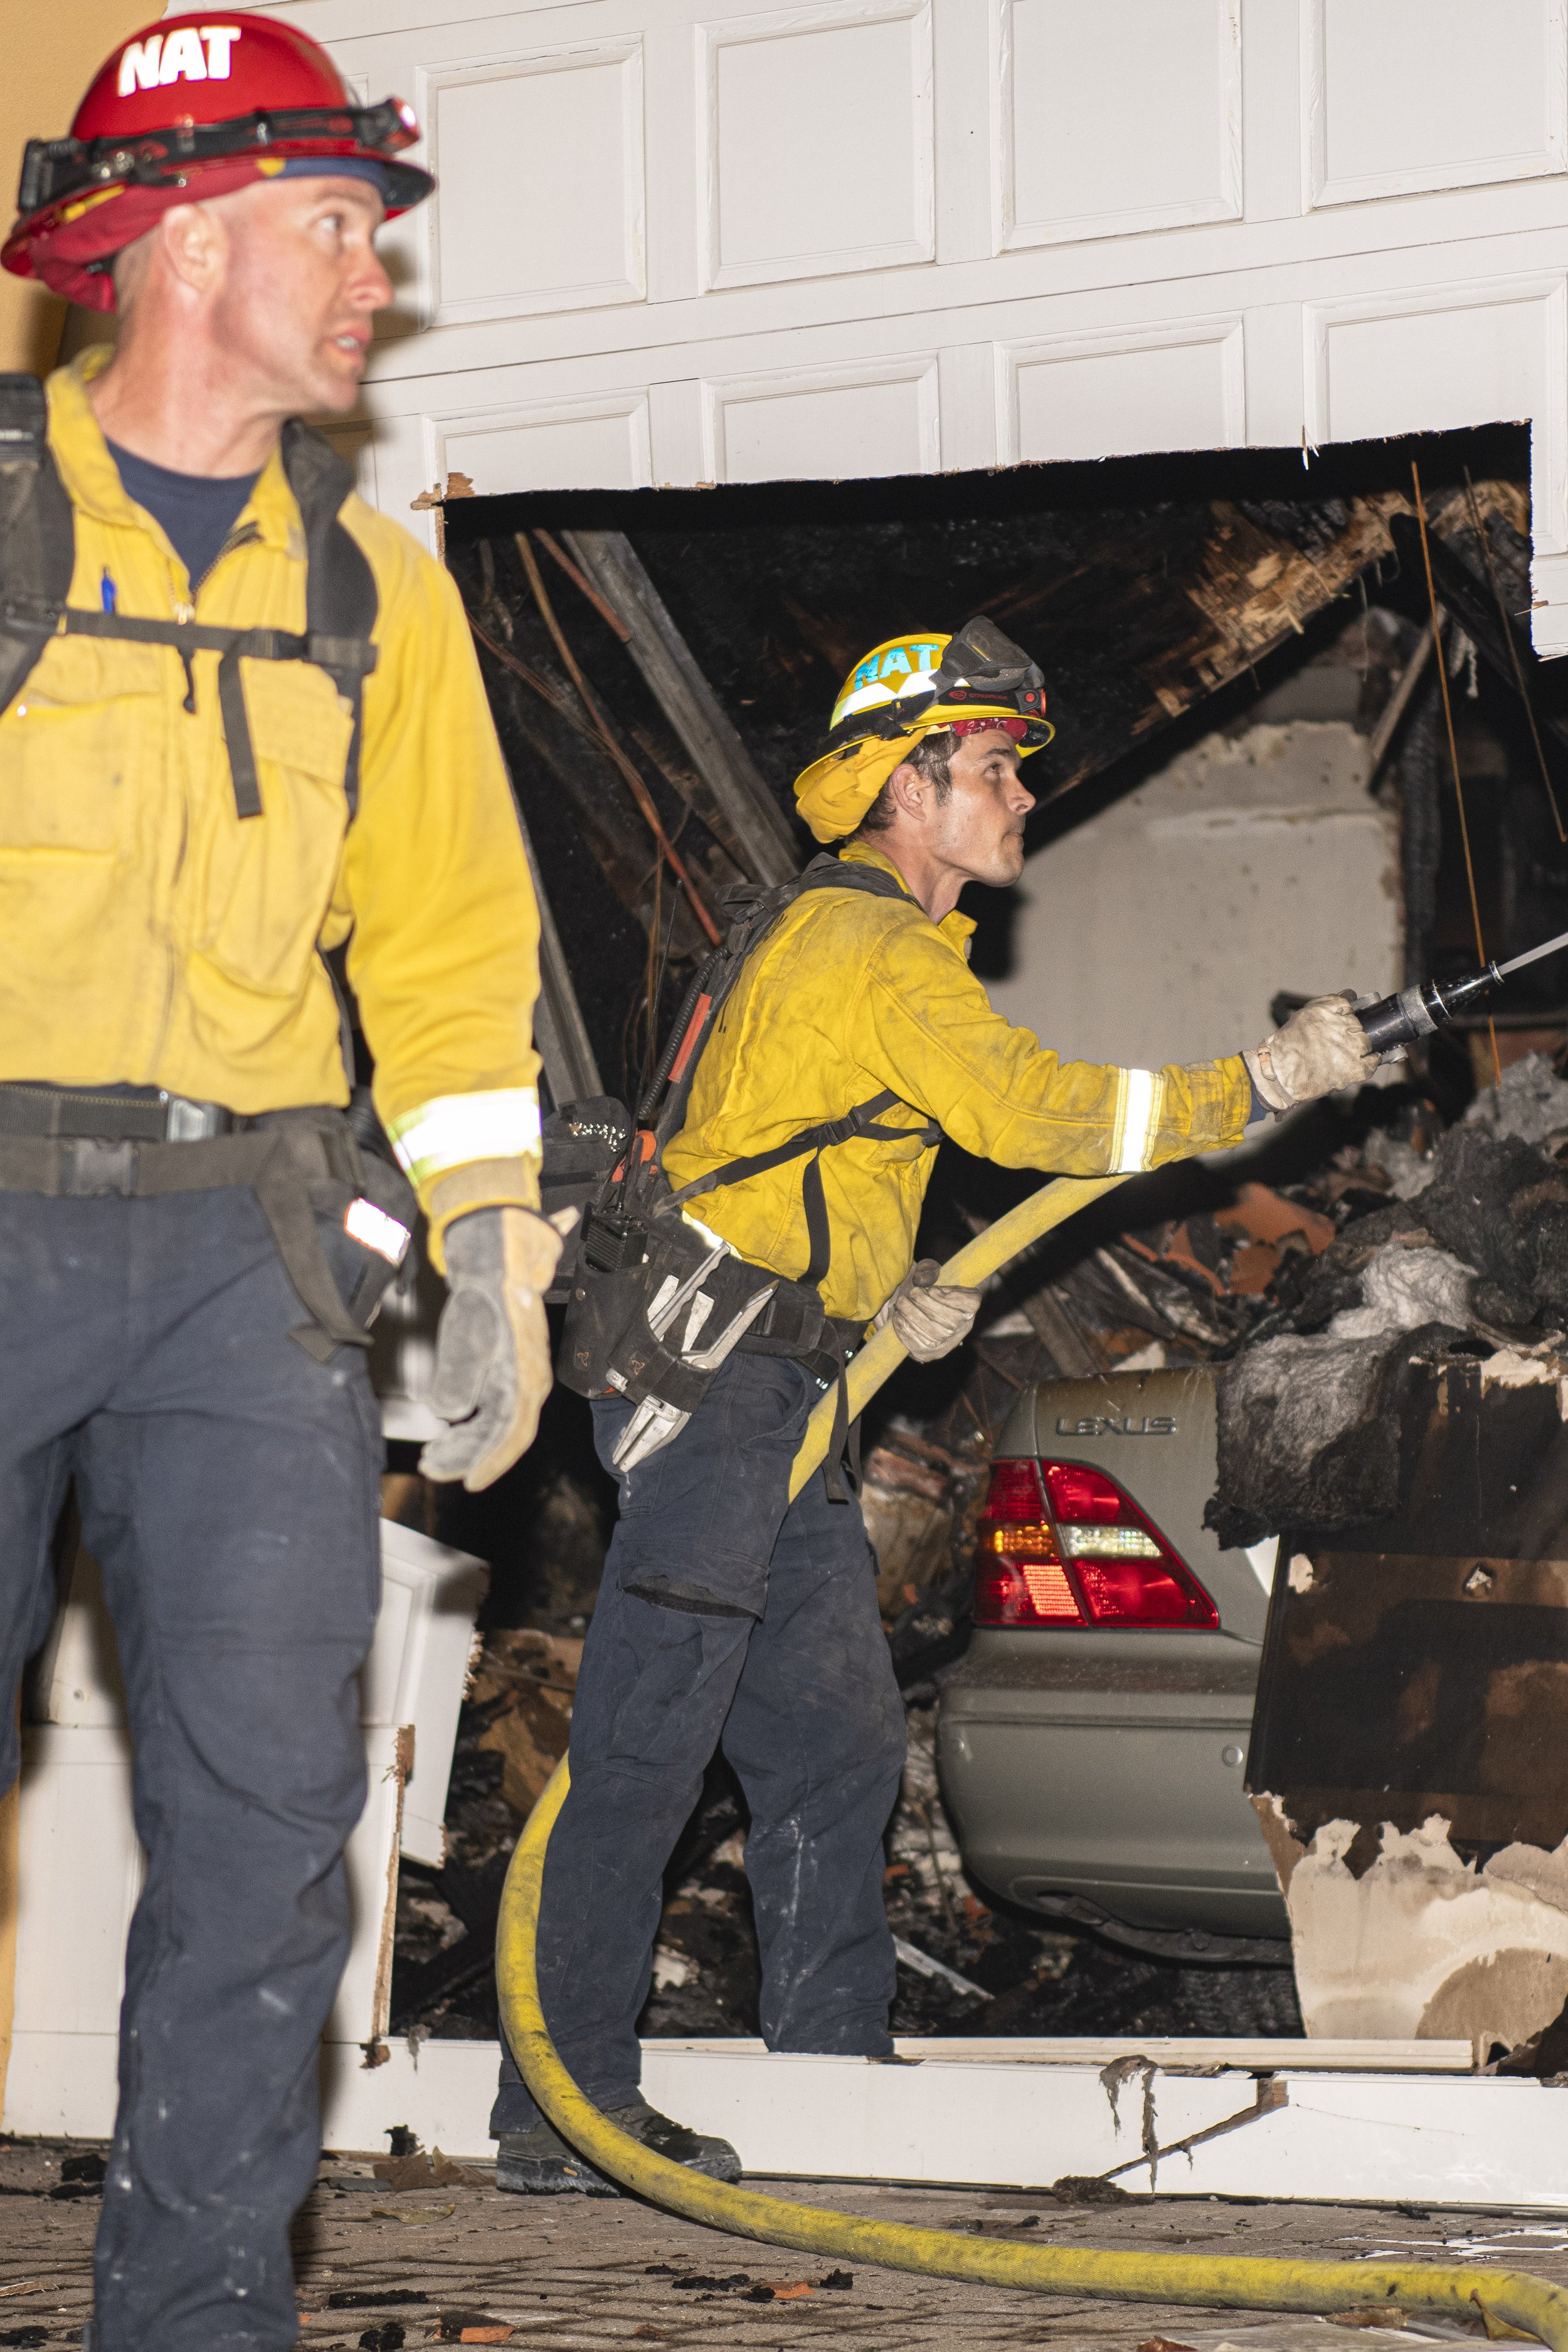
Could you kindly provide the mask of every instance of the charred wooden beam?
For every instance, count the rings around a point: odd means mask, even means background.
[[[521,803],[517,812],[535,893],[540,922],[540,992],[533,1009],[533,1040],[542,1058],[546,1080],[555,1103],[592,1098],[604,1093],[601,1076]]]
[[[623,778],[604,744],[584,725],[571,724],[561,709],[535,696],[488,641],[489,632],[479,642],[493,708],[509,721],[515,739],[510,755],[514,774],[524,781],[519,806],[525,806],[542,770],[563,790],[585,842],[622,906],[647,930],[653,919],[655,871],[659,858],[658,846],[627,802]],[[682,898],[660,919],[670,923],[671,956],[678,961],[701,951],[707,943],[687,903]],[[571,688],[537,656],[528,665],[564,704]]]
[[[627,647],[692,761],[704,790],[697,809],[719,841],[752,878],[773,886],[792,877],[799,866],[790,829],[631,543],[622,532],[581,530],[564,534],[568,550],[625,628]]]

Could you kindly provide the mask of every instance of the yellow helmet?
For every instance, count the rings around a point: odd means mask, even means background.
[[[922,734],[951,727],[964,732],[989,723],[1005,728],[1016,740],[1023,758],[1049,742],[1056,731],[1045,717],[1046,695],[1040,669],[991,622],[981,615],[954,634],[914,632],[886,641],[868,654],[848,675],[835,705],[824,751],[796,779],[795,789],[799,812],[818,841],[828,842],[852,832]]]

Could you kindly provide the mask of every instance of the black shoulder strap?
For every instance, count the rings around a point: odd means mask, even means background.
[[[910,896],[896,877],[879,868],[847,864],[832,855],[820,855],[794,880],[763,894],[752,890],[731,893],[727,903],[744,908],[723,945],[703,966],[679,1015],[670,1044],[639,1113],[639,1124],[647,1123],[650,1101],[658,1111],[655,1137],[659,1151],[680,1130],[698,1064],[721,1007],[750,957],[787,907],[809,889],[847,888],[892,899]],[[828,1270],[831,1243],[820,1169],[821,1151],[863,1135],[903,1141],[918,1137],[925,1149],[934,1147],[942,1131],[931,1119],[918,1129],[877,1125],[879,1114],[894,1108],[900,1098],[889,1088],[853,1108],[840,1118],[806,1128],[771,1150],[729,1160],[670,1195],[671,1208],[802,1158],[807,1159],[802,1187],[811,1259],[802,1281],[818,1286]],[[668,1087],[660,1104],[658,1089]]]
[[[724,903],[732,919],[726,939],[700,969],[682,1003],[659,1064],[637,1109],[637,1126],[653,1128],[659,1150],[680,1130],[699,1061],[723,1005],[747,961],[784,911],[805,892],[826,888],[855,890],[889,898],[907,898],[910,895],[896,877],[880,868],[846,863],[832,854],[821,853],[813,857],[800,875],[769,890],[745,884],[726,893]]]
[[[730,1160],[670,1194],[668,1206],[682,1207],[688,1201],[767,1171],[810,1154],[803,1177],[803,1197],[811,1260],[801,1280],[809,1285],[819,1284],[828,1269],[831,1243],[819,1162],[822,1150],[862,1136],[902,1141],[919,1139],[923,1149],[932,1149],[941,1138],[941,1127],[932,1119],[915,1129],[878,1125],[878,1115],[897,1106],[900,1097],[891,1089],[885,1089],[840,1118],[801,1130],[784,1142],[765,1151]]]
[[[305,662],[325,670],[353,709],[353,720],[342,782],[351,822],[357,807],[363,680],[375,667],[378,651],[370,635],[378,612],[375,584],[368,562],[340,520],[340,509],[353,487],[352,472],[321,436],[295,421],[283,428],[283,465],[301,511],[307,551],[307,629],[301,633],[163,620],[64,605],[74,558],[74,523],[68,499],[46,448],[35,472],[37,488],[32,504],[41,541],[58,568],[57,541],[64,549],[63,585],[58,602],[35,596],[38,635],[29,659],[5,694],[8,701],[58,623],[69,634],[167,646],[178,652],[186,667],[186,709],[195,709],[191,656],[199,650],[218,653],[217,690],[237,814],[242,820],[259,818],[263,808],[240,667],[242,658]],[[17,567],[23,572],[30,543],[24,530]],[[0,601],[0,651],[6,620],[6,604]],[[20,530],[30,511],[24,498],[17,522]],[[31,379],[9,378],[0,384],[26,384]],[[9,572],[0,575],[8,600]]]
[[[47,407],[43,384],[30,373],[0,374],[0,709],[7,708],[19,693],[58,625],[74,569],[74,517],[47,443]]]
[[[353,704],[354,720],[343,782],[351,822],[357,810],[364,677],[374,666],[374,653],[364,659],[378,613],[378,595],[370,562],[342,520],[341,509],[354,487],[353,470],[321,435],[295,419],[283,427],[281,461],[301,513],[307,545],[307,627],[312,660],[332,676],[340,692]]]
[[[888,898],[913,901],[911,894],[899,877],[879,867],[847,862],[830,853],[822,853],[812,859],[798,880],[801,890],[828,887],[851,890]]]

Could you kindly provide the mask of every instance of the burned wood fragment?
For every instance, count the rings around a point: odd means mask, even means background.
[[[716,836],[751,877],[773,886],[791,877],[799,863],[788,825],[755,770],[737,731],[709,684],[629,541],[621,532],[584,531],[565,534],[569,548],[616,618],[641,672],[691,758],[702,788],[698,805]]]
[[[574,688],[576,697],[610,759],[629,791],[664,859],[711,945],[718,946],[721,936],[703,896],[666,831],[649,788],[619,740],[616,730],[575,656],[558,619],[526,533],[516,534],[516,545],[537,607]]]
[[[1396,1437],[1401,1455],[1399,1508],[1386,1518],[1324,1538],[1310,1528],[1284,1530],[1247,1771],[1249,1789],[1277,1795],[1296,1834],[1304,1841],[1327,1822],[1388,1822],[1405,1832],[1440,1813],[1457,1838],[1489,1847],[1519,1841],[1552,1850],[1568,1837],[1568,1440],[1552,1367],[1542,1360],[1540,1380],[1505,1385],[1476,1356],[1431,1354],[1414,1366]]]

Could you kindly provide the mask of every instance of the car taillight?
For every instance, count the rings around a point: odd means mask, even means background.
[[[1011,1457],[994,1462],[980,1527],[975,1574],[974,1618],[977,1625],[1215,1629],[1219,1616],[1211,1598],[1160,1532],[1113,1479],[1089,1465]]]

